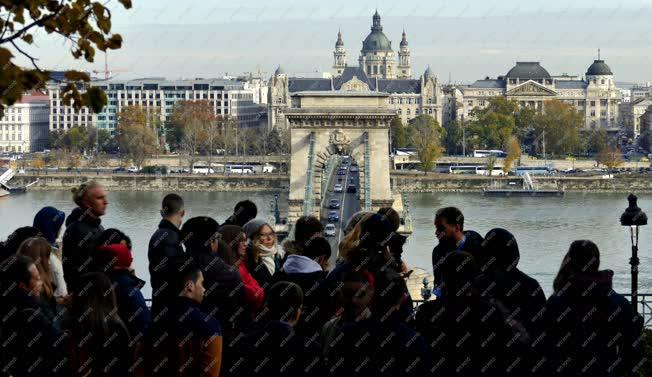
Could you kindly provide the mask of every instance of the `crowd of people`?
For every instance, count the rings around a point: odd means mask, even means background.
[[[44,207],[34,217],[33,225],[17,228],[0,246],[0,348],[0,376],[427,376],[576,376],[636,376],[644,362],[643,320],[626,299],[612,289],[613,271],[600,269],[600,249],[590,240],[572,241],[554,280],[554,292],[547,300],[539,283],[518,268],[520,251],[516,239],[507,229],[495,228],[483,236],[464,227],[464,214],[455,207],[440,208],[434,215],[433,268],[435,283],[433,299],[415,306],[405,283],[411,272],[401,257],[406,238],[398,233],[401,218],[392,208],[357,213],[348,220],[333,264],[330,244],[322,235],[324,229],[318,217],[299,217],[288,240],[280,245],[273,226],[258,217],[255,204],[247,200],[237,203],[232,214],[221,223],[207,215],[186,219],[183,197],[170,193],[162,199],[160,223],[150,238],[147,255],[152,296],[149,304],[140,291],[147,282],[137,277],[133,268],[134,253],[127,229],[103,228],[102,221],[109,204],[104,187],[91,181],[72,190],[76,208],[68,215],[53,207]]]

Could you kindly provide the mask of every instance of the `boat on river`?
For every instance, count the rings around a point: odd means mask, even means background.
[[[508,187],[497,187],[492,181],[492,185],[488,188],[484,188],[482,192],[484,196],[493,197],[564,197],[564,191],[560,189],[546,189],[538,188],[527,171],[521,175],[521,187],[517,187],[519,182],[513,181],[508,181]]]

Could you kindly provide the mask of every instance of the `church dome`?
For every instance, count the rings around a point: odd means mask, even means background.
[[[551,78],[550,74],[546,69],[541,66],[539,62],[517,62],[515,66],[507,73],[506,78],[517,78],[522,80],[526,80],[547,79]]]
[[[391,43],[382,30],[382,26],[380,20],[380,16],[376,10],[376,12],[373,17],[373,23],[371,29],[371,33],[367,36],[363,42],[362,53],[371,52],[392,52]]]
[[[610,68],[604,61],[605,60],[594,60],[593,64],[589,67],[586,73],[587,76],[612,75],[614,75],[613,74]]]

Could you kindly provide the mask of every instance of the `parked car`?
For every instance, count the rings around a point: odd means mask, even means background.
[[[113,169],[112,173],[123,173],[127,172],[127,169],[124,167],[120,167]]]
[[[328,208],[333,209],[338,209],[340,206],[339,200],[337,199],[331,199],[329,202]]]
[[[342,184],[338,183],[334,185],[334,190],[332,190],[336,193],[341,193],[343,192],[343,188]]]
[[[135,166],[131,166],[126,170],[130,173],[137,173],[141,170],[139,169]]]
[[[339,220],[339,214],[336,212],[338,211],[329,211],[328,214],[327,218],[329,222],[338,222]]]
[[[336,228],[334,224],[332,223],[328,223],[325,228],[324,234],[327,236],[335,236],[336,234]]]

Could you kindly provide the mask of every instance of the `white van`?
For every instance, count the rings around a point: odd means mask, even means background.
[[[263,167],[262,172],[265,173],[273,173],[276,169],[277,168],[269,164],[265,164]]]
[[[215,173],[213,169],[208,167],[209,166],[201,165],[194,165],[192,169],[192,173],[195,174],[202,174],[206,175],[210,173],[211,174]]]

